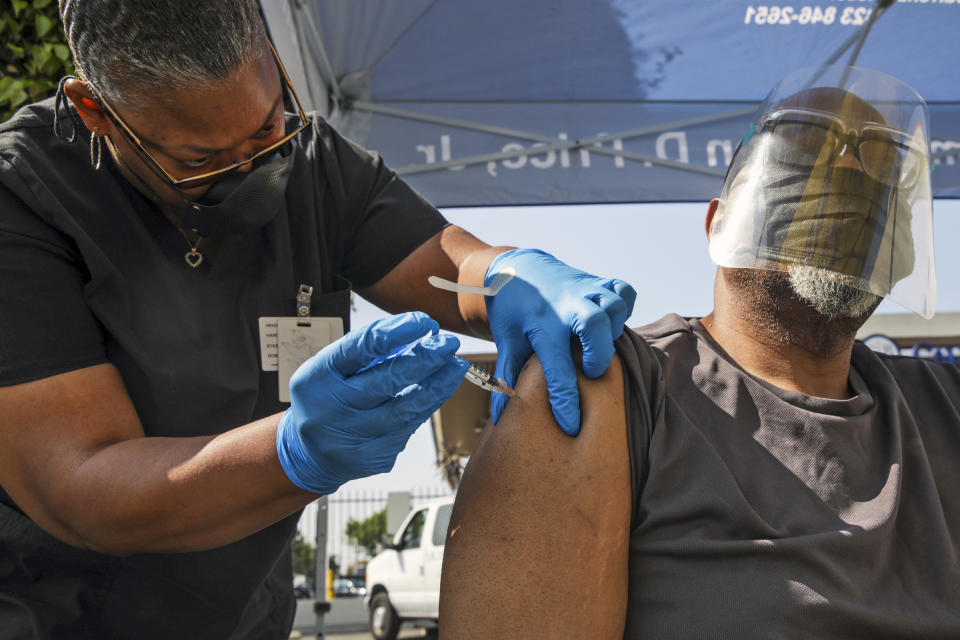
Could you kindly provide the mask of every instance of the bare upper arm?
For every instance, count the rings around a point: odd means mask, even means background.
[[[69,510],[79,507],[71,480],[77,469],[99,449],[120,441],[143,436],[142,427],[118,371],[111,364],[100,364],[21,384],[0,388],[0,483],[21,509],[43,528],[64,541],[83,545],[69,525]]]
[[[496,427],[488,427],[465,471],[451,519],[443,564],[440,609],[440,631],[447,638],[622,638],[626,612],[631,492],[621,365],[616,356],[604,377],[593,381],[579,376],[582,425],[580,435],[574,439],[563,434],[552,417],[541,367],[534,356],[520,375],[517,391]]]
[[[482,286],[486,270],[492,259],[507,248],[487,245],[460,227],[449,225],[425,242],[376,283],[358,292],[363,297],[391,313],[418,309],[429,314],[448,330],[485,336],[489,333],[486,326],[485,305],[482,296],[467,295],[462,296],[433,287],[428,281],[429,276],[437,276],[451,281]]]

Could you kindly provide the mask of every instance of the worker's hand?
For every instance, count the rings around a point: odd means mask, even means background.
[[[459,339],[450,335],[430,335],[418,341],[423,336],[439,329],[437,322],[420,311],[386,318],[351,332],[318,352],[295,371],[290,382],[291,406],[283,415],[278,426],[276,444],[282,468],[293,483],[306,490],[327,495],[349,480],[389,471],[412,433],[457,390],[468,365],[466,361],[453,357],[459,346]],[[385,362],[361,371],[377,359],[391,354],[404,345],[408,346]]]
[[[496,376],[505,380],[511,387],[515,384],[521,367],[534,351],[538,356],[545,374],[553,414],[564,433],[576,436],[580,428],[580,413],[576,374],[571,353],[571,334],[577,335],[583,348],[583,373],[591,378],[600,377],[609,365],[614,354],[613,342],[622,332],[624,324],[632,312],[636,294],[630,285],[618,279],[601,279],[573,268],[544,252],[533,249],[514,249],[496,257],[486,271],[485,286],[500,271],[512,266],[516,275],[496,295],[486,297],[488,320],[497,348]],[[510,397],[494,392],[491,403],[491,413],[495,424]]]

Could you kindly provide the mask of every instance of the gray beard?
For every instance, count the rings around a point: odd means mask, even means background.
[[[859,318],[873,309],[880,302],[881,297],[873,293],[855,287],[850,284],[851,278],[838,273],[811,266],[799,265],[791,265],[788,270],[790,285],[797,297],[810,304],[818,312],[829,319],[842,318]]]
[[[733,292],[734,311],[756,328],[758,339],[771,344],[796,346],[815,355],[825,357],[848,351],[858,330],[881,298],[872,294],[866,294],[866,298],[872,301],[860,315],[828,317],[824,312],[840,310],[847,314],[854,314],[858,308],[863,310],[862,293],[848,284],[835,282],[838,278],[831,275],[821,276],[814,274],[812,278],[802,277],[807,268],[797,269],[799,284],[794,284],[788,271],[741,268],[721,268],[722,277],[728,282]],[[855,305],[850,303],[850,298],[861,298]],[[804,280],[812,280],[814,284],[805,284]]]

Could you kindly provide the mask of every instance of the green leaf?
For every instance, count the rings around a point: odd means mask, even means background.
[[[56,57],[51,57],[39,69],[41,75],[48,77],[57,75],[62,67],[62,63]]]
[[[58,78],[64,74],[63,65],[62,61],[55,57],[51,57],[44,65],[42,71],[42,78]],[[38,81],[44,81],[39,78]]]
[[[75,73],[71,61],[71,55],[60,26],[58,3],[52,0],[0,0],[0,98],[0,120],[9,117],[13,112],[11,108],[28,101],[40,100],[52,94],[60,78],[66,74]]]
[[[35,17],[35,26],[37,37],[42,38],[47,35],[56,24],[55,21],[45,15],[38,13]]]
[[[10,101],[11,106],[15,108],[27,101],[29,97],[27,93],[22,89],[13,95]]]
[[[52,94],[56,90],[57,83],[46,80],[38,80],[33,85],[28,93],[30,94],[31,98],[42,99]]]
[[[30,53],[31,61],[36,68],[40,68],[45,63],[53,56],[52,45],[34,45],[30,47]]]
[[[386,532],[386,510],[385,508],[380,511],[375,513],[363,521],[356,521],[351,518],[348,521],[345,530],[346,535],[351,542],[365,548],[371,556],[375,553],[377,544],[381,541]]]
[[[16,78],[18,79],[12,79],[0,92],[0,104],[9,101],[14,94],[21,91],[24,83],[23,79]]]

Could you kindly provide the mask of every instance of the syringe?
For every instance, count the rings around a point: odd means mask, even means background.
[[[494,376],[482,369],[465,360],[469,366],[468,370],[464,375],[465,379],[478,386],[488,391],[502,393],[513,397],[515,393],[506,382]],[[357,371],[356,373],[360,373],[397,356],[406,349],[410,345],[402,345],[386,356],[380,357]],[[452,357],[463,360],[453,353]]]
[[[502,379],[495,377],[486,371],[472,364],[468,363],[469,367],[464,376],[467,380],[480,387],[491,392],[503,393],[510,396],[514,396],[515,392]]]

